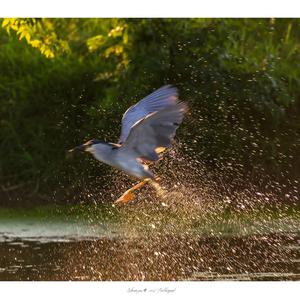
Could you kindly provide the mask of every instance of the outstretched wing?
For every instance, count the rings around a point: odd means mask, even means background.
[[[176,132],[176,130],[182,121],[187,108],[186,104],[182,102],[178,102],[170,106],[150,114],[138,122],[132,127],[126,140],[120,149],[123,150],[130,151],[131,155],[151,161],[155,161],[159,159],[157,152],[157,149],[162,147],[165,148],[170,146]]]
[[[145,117],[149,114],[158,111],[167,107],[173,105],[178,102],[178,98],[177,89],[169,85],[167,85],[160,88],[141,100],[136,104],[130,107],[124,114],[122,119],[122,123],[121,134],[118,143],[120,144],[124,143],[127,138],[132,127],[136,122]]]

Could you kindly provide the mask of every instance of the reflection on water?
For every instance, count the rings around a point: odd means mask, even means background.
[[[195,239],[166,236],[162,239],[158,238],[150,239],[137,239],[107,238],[91,241],[78,241],[41,243],[29,241],[2,242],[0,248],[1,261],[0,276],[1,280],[222,280],[226,279],[235,280],[282,280],[291,279],[296,280],[300,278],[299,259],[300,246],[295,237],[289,236],[273,236],[216,239],[214,238],[205,238]]]
[[[246,235],[210,234],[184,232],[175,234],[159,231],[146,234],[129,234],[122,225],[117,226],[112,223],[90,224],[78,221],[77,222],[41,221],[23,219],[22,221],[0,221],[0,280],[7,280],[300,280],[300,236],[298,231]],[[150,229],[155,231],[154,226]]]
[[[32,219],[34,220],[24,221],[0,221],[0,243],[5,242],[13,245],[16,243],[24,242],[29,241],[40,243],[65,242],[87,240],[93,240],[99,238],[99,236],[104,237],[109,237],[113,236],[117,233],[114,229],[113,223],[108,226],[108,224],[100,224],[94,225],[84,222],[79,221],[73,222],[69,222],[56,220],[52,221],[45,221]]]

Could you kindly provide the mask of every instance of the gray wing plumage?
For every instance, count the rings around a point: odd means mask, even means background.
[[[128,136],[133,125],[137,122],[145,117],[151,113],[161,110],[169,106],[175,105],[178,101],[178,97],[177,88],[167,85],[160,88],[152,93],[141,100],[136,104],[130,107],[124,114],[122,119],[122,123],[121,134],[118,143],[120,144],[124,143]]]
[[[126,140],[120,149],[130,151],[133,156],[146,159],[150,161],[155,161],[159,159],[156,149],[160,147],[169,147],[175,135],[176,130],[182,121],[187,108],[186,104],[182,102],[178,102],[174,104],[156,112],[154,112],[141,120],[132,127]]]

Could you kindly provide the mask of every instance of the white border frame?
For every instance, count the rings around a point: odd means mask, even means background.
[[[273,0],[178,0],[84,0],[52,0],[48,1],[36,0],[3,0],[1,4],[0,16],[3,17],[163,17],[242,17],[300,17],[300,0],[287,0],[283,1]]]

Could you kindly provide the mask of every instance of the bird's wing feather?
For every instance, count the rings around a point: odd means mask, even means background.
[[[159,159],[156,149],[161,147],[166,148],[170,146],[173,138],[174,138],[176,130],[182,121],[185,111],[186,113],[187,108],[186,104],[182,102],[178,102],[166,108],[150,114],[138,122],[132,127],[126,140],[120,148],[122,150],[130,151],[131,154],[137,158],[143,158],[151,161],[155,161]]]
[[[160,88],[152,93],[141,100],[136,104],[130,107],[124,114],[122,119],[122,123],[121,134],[119,140],[120,144],[124,143],[129,134],[132,127],[136,122],[145,117],[149,114],[160,110],[165,108],[178,102],[178,98],[177,89],[169,85],[167,85]]]

